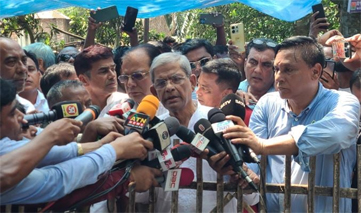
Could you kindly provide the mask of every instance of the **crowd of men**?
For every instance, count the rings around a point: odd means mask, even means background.
[[[172,116],[191,131],[200,119],[208,119],[208,112],[213,108],[220,108],[222,99],[230,94],[235,94],[244,100],[245,117],[230,115],[225,118],[236,124],[223,131],[223,138],[237,145],[245,145],[259,155],[267,156],[266,183],[284,183],[285,155],[292,155],[292,184],[308,184],[309,157],[317,155],[315,185],[333,187],[333,154],[341,152],[340,167],[341,188],[350,188],[353,177],[356,160],[356,144],[359,133],[361,94],[361,33],[345,39],[338,30],[330,30],[319,36],[325,18],[317,19],[312,15],[309,36],[295,36],[278,43],[268,38],[254,38],[249,40],[245,53],[239,52],[237,46],[227,45],[223,26],[217,26],[217,42],[214,46],[205,39],[191,39],[177,44],[169,37],[163,41],[154,41],[147,44],[138,44],[136,29],[127,33],[131,39],[131,47],[119,47],[115,50],[94,43],[94,37],[99,24],[89,17],[88,33],[82,50],[67,46],[55,56],[52,49],[43,43],[34,43],[23,48],[16,42],[8,38],[0,37],[0,95],[1,99],[0,136],[0,205],[15,204],[37,204],[43,208],[64,211],[81,201],[83,206],[90,206],[90,212],[120,212],[126,203],[129,183],[135,182],[137,208],[139,212],[145,211],[149,200],[148,189],[156,185],[156,212],[171,212],[171,193],[159,187],[158,177],[163,175],[162,171],[138,163],[148,157],[148,152],[154,149],[154,144],[137,132],[125,130],[125,117],[110,116],[109,111],[116,105],[130,98],[136,103],[133,108],[137,109],[145,96],[154,95],[160,102],[156,115],[161,121]],[[99,118],[86,124],[76,119],[64,118],[39,126],[24,127],[28,121],[24,119],[24,114],[47,113],[62,101],[78,101],[84,110],[93,104],[100,108]],[[244,179],[236,174],[232,165],[227,164],[233,156],[225,151],[210,156],[208,148],[198,156],[202,158],[203,181],[217,181],[217,174],[225,175],[224,181],[240,182],[245,187]],[[196,212],[196,190],[179,189],[179,212]],[[332,43],[340,40],[347,41],[353,48],[352,58],[345,59],[334,57],[330,50]],[[283,195],[268,193],[265,199],[268,211],[283,212]],[[203,191],[203,212],[209,212],[218,204],[216,191]],[[315,212],[332,212],[332,197],[315,196]],[[291,212],[307,212],[307,196],[293,194]],[[260,180],[260,172],[256,163],[245,163],[243,167],[250,180],[257,184]],[[245,201],[256,210],[260,200],[258,192],[244,196]],[[340,198],[339,212],[354,212],[350,199]],[[182,163],[179,167],[190,168],[196,175],[196,158],[192,157]],[[224,212],[237,212],[237,201],[234,197],[224,208]],[[118,159],[130,163],[114,171],[114,164]],[[91,194],[113,188],[103,195],[90,200]],[[116,203],[123,203],[115,208]]]

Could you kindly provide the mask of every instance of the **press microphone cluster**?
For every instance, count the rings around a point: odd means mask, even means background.
[[[82,106],[79,102],[73,101],[63,101],[65,102],[60,102],[54,105],[50,111],[46,113],[42,113],[28,114],[24,116],[24,119],[27,120],[27,123],[22,125],[24,129],[29,127],[29,125],[33,125],[45,123],[57,120],[63,118],[75,118],[83,112],[82,107]]]

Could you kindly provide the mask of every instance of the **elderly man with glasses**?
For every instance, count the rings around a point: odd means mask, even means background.
[[[150,77],[153,83],[151,87],[151,92],[157,96],[169,113],[160,116],[161,119],[171,116],[175,117],[179,120],[180,124],[192,130],[194,129],[194,126],[197,121],[202,118],[207,118],[207,114],[210,108],[199,104],[197,101],[192,100],[192,93],[196,85],[197,78],[192,72],[190,64],[186,57],[178,53],[163,53],[153,60],[150,70]],[[196,212],[196,190],[181,189],[179,195],[179,203],[183,204],[179,206],[178,212]],[[164,192],[161,188],[157,188],[157,203],[155,211],[158,212],[170,212],[171,194]],[[204,191],[203,194],[203,212],[210,212],[216,205],[216,192]],[[204,159],[203,164],[203,181],[216,181],[217,175],[215,171],[210,166]],[[196,158],[191,158],[184,162],[182,166],[193,170],[196,175]],[[225,212],[236,212],[236,203],[231,201],[230,203],[225,206]]]

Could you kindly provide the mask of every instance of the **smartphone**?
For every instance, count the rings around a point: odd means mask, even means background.
[[[108,7],[95,11],[95,13],[92,13],[91,11],[90,16],[94,19],[95,19],[97,23],[102,22],[108,21],[116,18],[119,17],[118,11],[116,7],[117,6],[111,6],[109,7]]]
[[[345,58],[350,58],[352,57],[351,46],[347,41],[343,40],[339,41],[336,41],[332,43],[332,47],[333,57],[336,58],[344,59]]]
[[[239,51],[239,53],[241,53],[245,52],[245,40],[244,31],[244,27],[243,23],[237,23],[235,24],[231,24],[230,27],[230,32],[231,38],[233,45],[237,46]]]
[[[221,14],[200,14],[199,23],[202,24],[206,24],[211,25],[215,24],[217,25],[221,25],[223,24],[224,16]]]
[[[316,15],[315,19],[322,18],[326,17],[325,16],[325,14],[324,9],[322,4],[317,4],[312,6],[313,13],[317,12],[317,11],[319,12],[317,16]],[[326,29],[327,29],[327,26],[323,26],[319,28]],[[326,21],[321,21],[323,22],[319,22],[322,23],[326,23]]]
[[[138,12],[138,9],[131,7],[128,6],[126,12],[125,16],[124,17],[124,25],[122,29],[125,31],[130,32],[132,32],[135,25],[136,20]]]

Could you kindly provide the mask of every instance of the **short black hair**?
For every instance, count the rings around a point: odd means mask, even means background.
[[[51,108],[57,103],[59,103],[64,94],[62,93],[63,89],[71,87],[73,88],[84,87],[82,83],[80,81],[76,80],[63,80],[65,81],[60,81],[56,83],[56,84],[52,86],[47,95],[47,99],[49,107],[50,108]]]
[[[150,44],[158,48],[161,53],[168,52],[172,52],[172,51],[171,47],[167,44],[161,41],[149,41],[148,44]]]
[[[125,53],[125,52],[129,50],[131,48],[128,46],[120,46],[113,50],[114,57],[113,60],[116,65],[115,69],[117,74],[118,77],[121,74],[120,71],[122,63],[122,57]]]
[[[40,86],[42,91],[46,98],[48,92],[53,85],[62,80],[68,79],[71,75],[76,75],[76,73],[73,65],[69,63],[65,62],[61,62],[57,64],[55,64],[47,68],[40,80]]]
[[[168,43],[167,44],[176,42],[176,41],[173,37],[169,36],[166,36],[163,40],[164,43]]]
[[[350,89],[352,92],[352,87],[354,86],[359,89],[361,89],[361,68],[360,68],[355,71],[354,72],[350,80]]]
[[[228,46],[224,45],[216,45],[213,47],[214,53],[215,54],[221,54],[228,53]]]
[[[252,48],[256,49],[258,51],[262,52],[266,50],[266,49],[270,49],[274,51],[276,54],[276,48],[277,42],[273,41],[272,39],[264,38],[254,38],[256,39],[252,39],[247,45],[246,48],[245,57],[248,58],[249,53]],[[267,45],[267,41],[276,45],[274,47]],[[258,40],[262,42],[262,44],[260,44],[253,42],[256,40]]]
[[[15,100],[16,96],[16,88],[12,81],[0,78],[0,100],[1,104],[0,111],[1,111],[3,107],[8,105],[12,103]]]
[[[206,65],[202,67],[202,72],[207,73],[212,73],[218,75],[218,77],[216,81],[217,84],[224,83],[230,87],[234,93],[236,92],[241,81],[242,77],[241,71],[240,73],[237,66],[230,58],[222,58],[220,59],[216,59],[209,61]]]
[[[161,53],[158,48],[153,45],[149,44],[140,44],[140,45],[133,47],[127,51],[125,53],[122,58],[122,60],[129,54],[137,50],[144,50],[148,56],[150,60],[149,63],[149,67],[150,67],[154,58],[161,54]]]
[[[214,54],[213,47],[211,43],[208,41],[204,39],[191,39],[187,41],[182,45],[182,47],[181,51],[183,55],[185,55],[189,52],[202,47],[205,47],[206,50],[213,58]]]
[[[321,45],[314,39],[310,37],[304,36],[294,36],[284,40],[282,43],[277,46],[276,51],[276,55],[280,50],[287,49],[292,49],[299,50],[300,54],[302,58],[306,63],[309,67],[313,67],[316,63],[320,63],[320,64],[323,68],[325,63],[325,58],[322,45]]]
[[[26,51],[24,48],[24,51],[28,58],[29,58],[34,61],[35,65],[37,70],[39,70],[39,64],[37,58],[35,54],[29,51]]]

